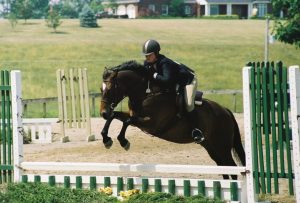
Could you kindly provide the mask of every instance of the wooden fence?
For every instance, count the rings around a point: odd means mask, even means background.
[[[47,98],[26,99],[23,99],[22,104],[23,102],[23,109],[24,117],[27,117],[30,110],[28,110],[29,106],[33,105],[36,106],[37,104],[41,104],[40,111],[42,113],[42,117],[47,118],[45,117],[49,117],[48,114],[48,109],[49,103],[57,103],[58,98],[56,97],[49,97]],[[232,110],[233,112],[237,112],[237,95],[242,95],[242,90],[205,90],[203,91],[205,95],[231,95],[233,99],[232,102]],[[91,109],[91,116],[93,117],[97,117],[97,108],[99,108],[99,101],[96,102],[97,99],[100,99],[101,95],[100,93],[89,93]],[[55,105],[57,108],[57,104]],[[121,107],[122,109],[122,105],[121,103]]]

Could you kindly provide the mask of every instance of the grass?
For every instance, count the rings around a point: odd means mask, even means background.
[[[23,87],[23,98],[39,98],[56,96],[56,86],[55,71],[59,68],[81,67],[88,68],[89,88],[91,92],[99,92],[102,72],[105,66],[115,66],[125,61],[133,59],[142,63],[144,58],[141,52],[141,47],[144,41],[150,38],[156,39],[161,43],[162,49],[161,53],[175,60],[183,63],[196,70],[199,80],[199,89],[205,90],[212,89],[242,89],[242,67],[249,61],[262,61],[264,57],[264,41],[265,21],[255,20],[223,20],[177,19],[99,19],[100,28],[79,28],[79,20],[64,20],[59,28],[57,34],[53,33],[51,29],[47,28],[44,20],[29,20],[25,25],[22,20],[13,30],[7,20],[0,20],[0,69],[18,69],[22,71]],[[270,60],[281,60],[287,65],[300,64],[300,51],[291,46],[277,42],[270,46]],[[232,105],[232,98],[225,99],[221,96],[212,97],[231,109]],[[242,111],[241,99],[238,101],[238,111]]]

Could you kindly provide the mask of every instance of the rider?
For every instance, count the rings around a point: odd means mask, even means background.
[[[188,120],[192,125],[193,128],[192,133],[192,137],[197,144],[201,143],[204,139],[203,133],[197,126],[197,113],[194,107],[195,96],[197,87],[197,79],[194,71],[190,69],[184,65],[176,62],[170,59],[159,53],[160,49],[160,44],[155,40],[150,39],[145,42],[142,49],[146,59],[144,63],[145,66],[149,71],[153,80],[164,90],[173,92],[176,91],[176,87],[179,86],[183,87]]]

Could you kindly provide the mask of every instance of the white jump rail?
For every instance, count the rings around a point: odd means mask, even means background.
[[[58,171],[94,171],[98,172],[102,171],[121,172],[146,172],[169,173],[196,174],[217,174],[240,175],[246,175],[246,167],[226,166],[212,166],[190,165],[180,165],[158,164],[141,164],[107,163],[101,163],[79,162],[22,162],[19,167],[24,170],[29,170]]]

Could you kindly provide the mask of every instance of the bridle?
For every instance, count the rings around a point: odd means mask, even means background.
[[[103,98],[103,95],[101,101],[102,102],[106,104],[110,104],[110,109],[112,110],[117,106],[119,101],[118,100],[118,89],[119,85],[116,78],[117,78],[118,72],[116,72],[116,74],[111,78],[107,80],[103,80],[103,82],[108,83],[112,84],[111,85],[111,87],[110,91],[112,91],[112,94],[110,95],[112,99],[112,102],[108,101],[108,100]],[[122,98],[120,101],[125,98],[124,94]]]

